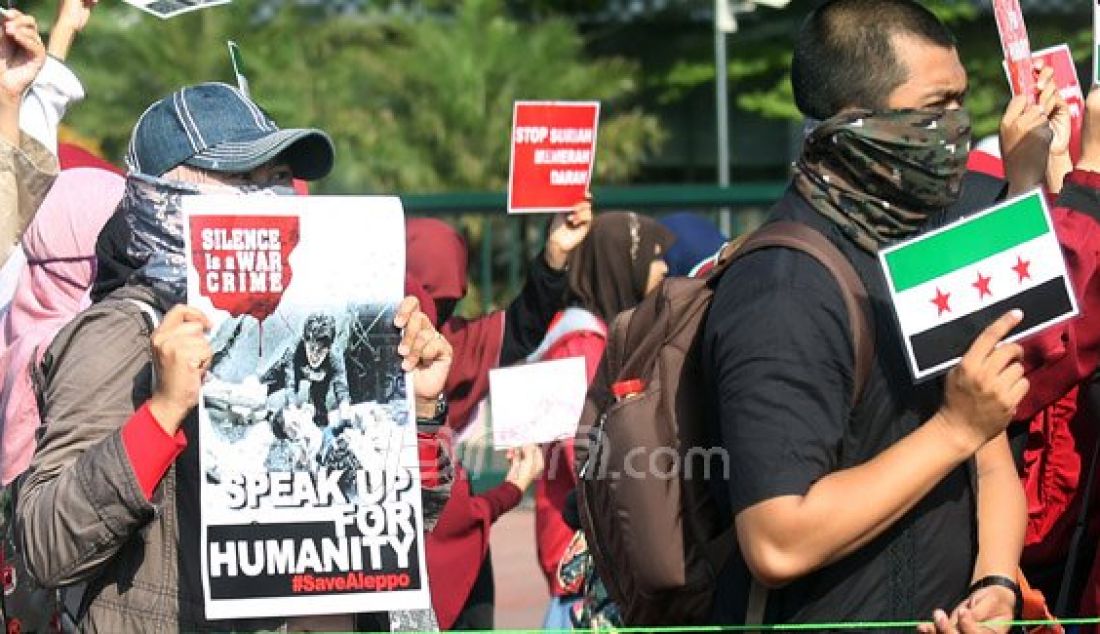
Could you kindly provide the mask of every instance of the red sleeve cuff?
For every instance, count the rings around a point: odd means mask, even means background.
[[[1075,183],[1093,189],[1100,189],[1100,173],[1078,169],[1071,172],[1067,178],[1068,182]]]
[[[510,482],[506,482],[488,491],[481,496],[489,505],[491,516],[491,521],[494,522],[502,515],[515,508],[522,501],[523,493],[517,486]]]
[[[147,403],[136,411],[123,427],[121,433],[126,452],[138,481],[147,499],[152,499],[155,489],[169,468],[187,445],[186,437],[181,428],[173,438],[167,434],[154,417]]]

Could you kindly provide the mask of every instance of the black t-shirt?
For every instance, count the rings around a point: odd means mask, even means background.
[[[815,482],[829,473],[863,464],[916,429],[936,412],[942,401],[942,380],[914,385],[904,361],[901,341],[889,303],[886,283],[875,257],[854,245],[830,222],[814,211],[791,189],[772,211],[769,221],[791,220],[810,225],[831,239],[851,261],[868,290],[874,315],[875,360],[861,401],[852,409],[853,351],[848,314],[837,284],[828,271],[808,255],[785,249],[768,249],[745,257],[730,267],[720,282],[702,335],[702,359],[712,401],[714,441],[729,453],[730,478],[718,497],[733,515],[755,504],[782,495],[804,495]],[[976,555],[976,524],[970,465],[964,464],[950,473],[920,503],[892,527],[856,553],[769,594],[765,623],[929,619],[935,608],[951,609],[965,596]],[[742,557],[736,551],[720,577],[716,592],[715,623],[743,624],[750,577]],[[992,200],[985,193],[950,212],[952,217],[987,206]],[[928,223],[934,227],[949,219],[946,214]]]

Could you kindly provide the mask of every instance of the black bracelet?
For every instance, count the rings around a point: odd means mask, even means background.
[[[970,586],[968,594],[972,594],[980,589],[994,586],[1006,588],[1012,591],[1015,596],[1014,619],[1019,620],[1022,613],[1023,603],[1022,591],[1014,579],[1001,575],[989,575],[979,579]]]

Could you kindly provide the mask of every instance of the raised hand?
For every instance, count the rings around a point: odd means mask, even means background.
[[[18,104],[37,76],[45,61],[46,51],[37,29],[37,25],[33,16],[25,15],[14,9],[0,11],[2,22],[0,29],[0,98],[9,105]]]
[[[402,369],[407,372],[412,372],[414,388],[418,409],[422,406],[434,407],[438,396],[443,392],[453,359],[453,351],[449,342],[436,330],[428,316],[420,310],[419,301],[414,297],[408,297],[401,303],[394,321],[396,327],[404,330],[402,340],[398,347],[398,352],[403,358]]]
[[[593,216],[592,195],[587,193],[585,200],[579,201],[570,213],[557,214],[551,224],[547,239],[545,255],[547,264],[553,269],[560,270],[565,268],[570,254],[587,236],[591,226]]]
[[[82,32],[89,20],[93,8],[98,4],[98,0],[59,0],[57,18],[51,31],[48,47],[48,52],[53,56],[61,60],[66,59],[76,34]]]
[[[156,383],[149,405],[152,414],[169,435],[175,435],[184,419],[199,402],[203,378],[209,369],[213,353],[206,337],[211,325],[207,317],[200,310],[180,304],[168,312],[159,327],[152,333],[151,339],[156,375]]]

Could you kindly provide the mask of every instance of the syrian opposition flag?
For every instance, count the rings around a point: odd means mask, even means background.
[[[879,252],[914,378],[920,380],[941,372],[956,364],[982,330],[1010,309],[1022,309],[1024,319],[1010,334],[1008,340],[1016,340],[1079,314],[1077,304],[1070,287],[1063,256],[1042,194],[1037,190],[930,233]]]

